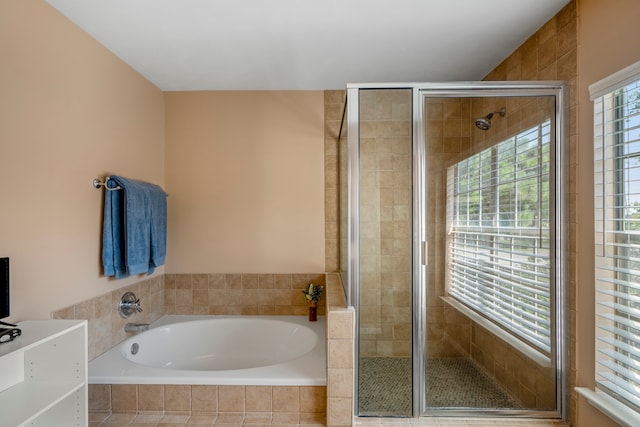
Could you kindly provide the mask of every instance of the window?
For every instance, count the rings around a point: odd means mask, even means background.
[[[550,196],[549,191],[551,122],[547,120],[452,166],[447,170],[448,282],[450,295],[495,323],[531,346],[549,356],[551,350],[550,249]]]
[[[611,80],[598,83],[590,88],[594,102],[595,234],[596,331],[596,383],[601,390],[637,410],[640,408],[640,75],[622,78],[610,77],[617,81],[611,86]]]

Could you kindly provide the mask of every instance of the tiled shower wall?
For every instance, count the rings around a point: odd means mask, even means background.
[[[360,355],[366,357],[407,357],[411,355],[411,328],[412,322],[411,299],[411,250],[412,246],[411,215],[412,192],[411,163],[412,142],[411,137],[411,90],[371,90],[360,92],[360,253]]]
[[[577,23],[576,2],[572,1],[558,13],[488,75],[484,80],[512,80],[516,81],[537,80],[559,80],[567,83],[568,90],[566,102],[568,123],[565,129],[567,136],[569,159],[566,184],[568,192],[567,220],[568,242],[568,268],[565,286],[568,296],[574,296],[576,269],[575,225],[576,221],[575,204],[576,184],[575,180],[577,140],[576,122],[577,96],[575,91],[577,75]],[[477,360],[508,389],[513,392],[516,388],[521,389],[520,398],[527,406],[544,408],[549,406],[549,399],[552,394],[549,379],[555,374],[518,354],[499,347],[500,343],[493,339],[478,335],[476,341]],[[524,102],[520,106],[507,104],[507,108],[519,114],[517,120],[527,121],[539,114],[539,106]],[[575,335],[568,344],[571,357],[569,379],[571,391],[575,383]],[[565,326],[567,330],[575,331],[575,315],[570,316],[572,324]],[[571,298],[567,309],[575,310],[575,300]],[[575,419],[575,405],[573,401],[570,407],[572,413],[570,419]],[[573,391],[571,399],[576,400]],[[541,375],[533,375],[534,371]]]
[[[345,186],[346,180],[340,177],[342,170],[341,166],[345,161],[345,157],[341,151],[346,148],[346,123],[342,121],[345,104],[346,90],[326,90],[324,94],[324,104],[325,126],[324,138],[325,214],[325,272],[337,272],[346,265],[346,252],[344,244],[344,231],[339,229],[345,225],[344,216],[346,212],[346,203],[341,199],[345,195],[340,186]]]
[[[428,357],[460,357],[469,355],[468,344],[470,337],[470,321],[451,321],[445,310],[445,304],[439,297],[446,295],[445,282],[445,275],[446,197],[446,167],[471,154],[471,108],[469,99],[441,98],[430,98],[425,103],[425,112],[427,147],[427,165],[428,177],[426,186],[427,194],[427,240],[429,240],[427,290],[427,345]],[[459,341],[467,345],[458,345]]]
[[[429,265],[433,266],[429,276],[428,345],[430,357],[469,356],[527,407],[545,409],[553,406],[554,390],[552,369],[538,364],[470,320],[453,308],[442,303],[438,297],[444,294],[444,249],[443,230],[436,224],[443,224],[445,200],[443,172],[447,166],[513,134],[518,130],[532,125],[544,117],[549,106],[534,99],[513,98],[509,99],[454,100],[468,104],[456,105],[435,101],[427,106],[428,137],[439,142],[430,148],[430,154],[438,156],[429,165],[430,170],[440,168],[436,179],[429,181],[429,200],[440,201],[428,213],[430,240],[436,242],[434,250],[430,251]],[[572,119],[575,115],[576,98],[574,92],[576,76],[576,24],[575,2],[571,2],[491,73],[485,80],[562,80],[568,82],[569,126],[569,152],[575,152],[575,125]],[[473,118],[484,116],[505,106],[507,111],[505,118],[494,116],[491,131],[483,132],[473,128]],[[575,286],[575,248],[570,246],[568,284],[571,288]],[[571,195],[575,193],[575,180],[569,179],[569,219],[576,217]],[[573,176],[575,165],[571,162],[569,176]],[[460,128],[460,119],[467,123]],[[571,354],[575,344],[571,342]]]
[[[568,96],[566,100],[568,122],[566,126],[569,158],[566,184],[568,193],[567,220],[566,228],[568,232],[568,266],[565,286],[568,296],[574,296],[576,269],[575,225],[576,221],[575,203],[576,185],[575,179],[577,140],[576,122],[577,96],[575,91],[577,75],[577,23],[576,2],[572,1],[565,7],[487,76],[484,80],[561,80],[568,84]],[[477,349],[482,351],[483,366],[511,390],[518,386],[522,390],[521,399],[528,405],[534,405],[535,398],[535,407],[547,407],[549,403],[550,387],[548,380],[555,374],[547,372],[548,368],[527,364],[518,364],[518,359],[508,354],[503,358],[496,358],[496,348],[491,339]],[[571,357],[569,379],[571,391],[575,383],[575,335],[568,344]],[[521,105],[519,111],[520,119],[524,121],[537,113],[538,107],[529,103]],[[567,330],[575,331],[575,315],[570,316],[572,324],[565,326]],[[570,419],[576,419],[575,412],[576,405],[572,402]],[[575,310],[575,300],[571,298],[567,309]],[[541,376],[531,375],[534,370],[543,372]],[[575,401],[575,393],[571,392],[571,401]]]

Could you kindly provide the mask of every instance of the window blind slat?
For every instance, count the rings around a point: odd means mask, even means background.
[[[607,313],[601,312],[596,314],[598,316],[611,322],[611,323],[615,323],[623,325],[628,328],[640,331],[640,323],[630,320],[622,316],[618,315],[614,315]],[[603,329],[606,327],[602,324],[601,328]],[[597,306],[602,305],[601,303]],[[637,310],[636,313],[637,315]]]
[[[640,376],[632,370],[624,367],[626,366],[619,363],[613,362],[610,360],[600,361],[601,365],[608,369],[612,372],[609,376],[623,376],[628,382],[628,386],[627,390],[637,389],[640,384]]]
[[[599,290],[598,293],[610,297],[614,297],[629,304],[640,305],[640,296],[636,295],[632,295],[628,293],[608,290]],[[625,285],[623,281],[615,281],[613,282],[621,285]]]
[[[452,279],[457,286],[450,292],[453,294],[457,293],[459,289],[463,289],[472,294],[474,290],[480,291],[477,293],[484,295],[485,298],[492,301],[496,308],[510,309],[514,312],[519,314],[519,317],[525,318],[529,317],[533,323],[538,322],[547,326],[551,325],[547,316],[549,311],[547,306],[541,305],[542,309],[537,306],[529,304],[522,304],[517,298],[505,295],[504,291],[493,290],[489,288],[473,288],[457,279]]]
[[[600,340],[612,346],[618,346],[618,350],[621,350],[629,354],[631,358],[627,358],[625,363],[635,367],[635,369],[640,369],[640,349],[637,348],[623,342],[614,340],[606,337],[600,337],[599,341]],[[617,352],[608,347],[599,348],[599,352],[608,356],[615,359],[618,355]],[[628,336],[624,330],[622,332],[624,336]],[[634,339],[638,339],[637,335]]]
[[[623,79],[616,78],[617,87],[599,88],[594,99],[594,163],[596,264],[595,272],[596,284],[596,382],[606,392],[632,406],[636,410],[640,409],[640,82],[638,74],[632,79],[626,74]]]
[[[447,170],[447,220],[449,225],[447,258],[449,293],[458,300],[548,355],[551,347],[551,309],[550,294],[551,260],[549,206],[549,193],[541,188],[548,188],[550,176],[550,122],[546,121],[462,161]]]
[[[598,305],[614,310],[617,314],[616,316],[612,316],[615,321],[621,322],[620,318],[621,319],[626,319],[626,316],[632,316],[637,315],[637,307],[634,307],[632,302],[627,299],[623,299],[622,303],[608,302],[598,302]],[[640,332],[640,322],[629,321],[629,326],[639,330]]]
[[[457,284],[463,286],[467,285],[473,288],[482,289],[485,293],[490,294],[494,292],[499,295],[504,295],[510,298],[519,297],[517,303],[525,307],[534,307],[541,306],[545,308],[541,313],[549,313],[550,304],[548,293],[532,293],[534,296],[524,293],[529,291],[526,287],[522,287],[514,284],[511,287],[507,281],[502,284],[498,281],[491,282],[491,284],[485,284],[479,283],[478,278],[489,278],[492,276],[473,273],[474,274],[467,274],[461,272],[451,279]]]
[[[457,263],[461,269],[463,268],[472,269],[482,276],[484,271],[487,272],[485,276],[499,282],[505,282],[514,283],[513,286],[518,287],[519,284],[525,284],[524,288],[532,291],[548,295],[549,291],[543,279],[548,278],[548,272],[533,273],[523,268],[512,268],[511,271],[501,271],[500,268],[506,264],[498,262],[484,262],[480,265],[477,259],[473,259],[457,256],[452,256],[451,261]],[[523,274],[536,276],[541,280],[534,280],[523,277]],[[510,261],[506,258],[501,261]],[[541,269],[545,268],[542,265]]]
[[[496,323],[508,330],[514,332],[514,329],[525,325],[529,327],[518,335],[527,340],[526,341],[542,348],[547,348],[545,343],[549,337],[548,328],[541,326],[536,326],[536,324],[532,322],[525,322],[516,316],[512,316],[510,321],[505,321],[503,316],[496,320]],[[477,310],[487,317],[489,306],[477,303],[465,304]],[[508,314],[509,312],[501,311],[495,306],[491,306],[493,312],[498,312],[501,314]],[[548,347],[545,351],[549,351]]]

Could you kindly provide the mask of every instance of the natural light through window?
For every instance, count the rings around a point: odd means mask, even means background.
[[[550,224],[550,151],[551,123],[547,120],[450,167],[447,172],[447,269],[449,294],[459,301],[497,324],[529,345],[549,356],[551,348]]]
[[[595,215],[596,309],[596,381],[599,388],[636,409],[640,408],[640,79],[594,98]]]

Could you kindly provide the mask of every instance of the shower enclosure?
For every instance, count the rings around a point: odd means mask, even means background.
[[[500,414],[563,418],[566,409],[564,309],[564,166],[564,90],[561,82],[521,83],[481,82],[403,85],[349,85],[347,92],[347,144],[341,145],[343,258],[349,304],[357,308],[355,414],[361,416],[496,415]]]

